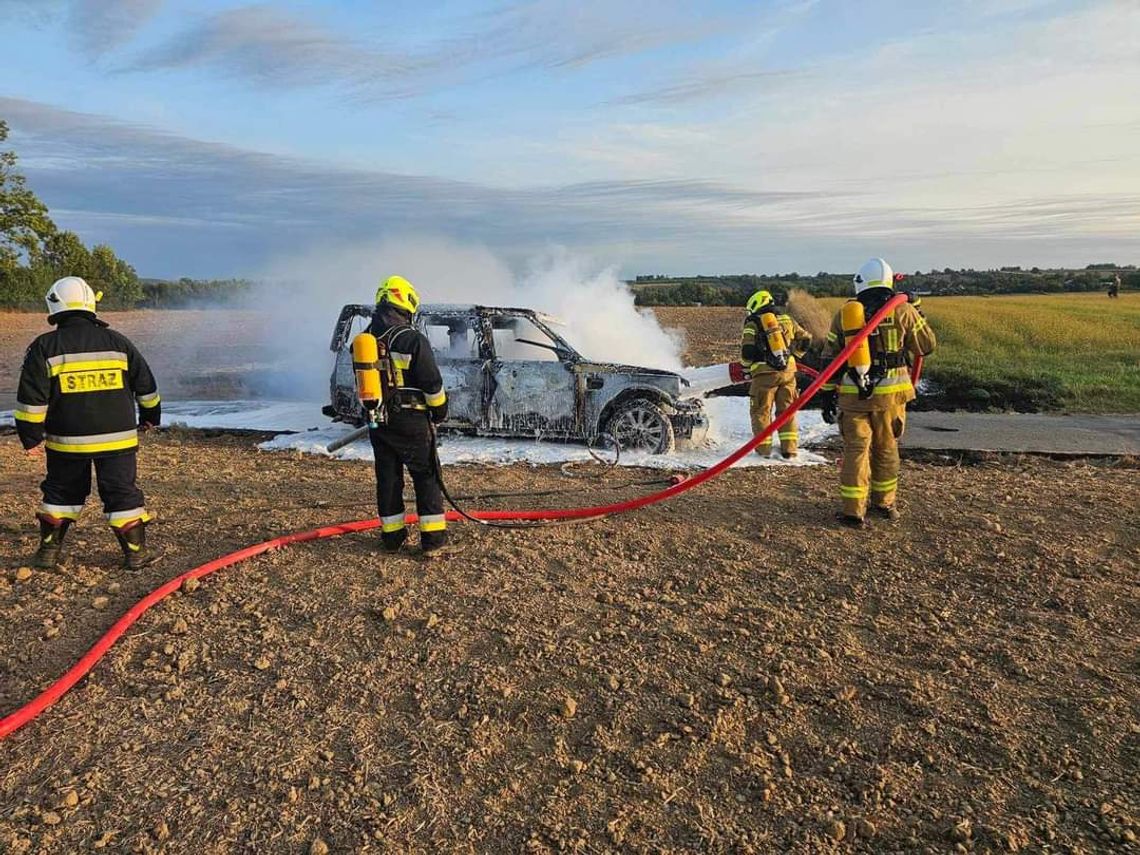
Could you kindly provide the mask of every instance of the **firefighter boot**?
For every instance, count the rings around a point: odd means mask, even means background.
[[[445,555],[450,551],[446,549],[448,542],[448,533],[446,529],[437,531],[422,531],[420,534],[420,541],[421,551],[424,557],[436,557]]]
[[[53,569],[59,566],[61,558],[63,541],[72,521],[71,519],[61,519],[44,515],[37,515],[40,526],[40,543],[32,562],[33,566],[39,569]]]
[[[381,532],[381,544],[383,549],[386,553],[393,554],[398,552],[403,548],[408,536],[406,528],[401,528],[392,532]]]
[[[147,551],[145,530],[147,523],[141,520],[131,525],[123,528],[114,528],[115,534],[123,551],[124,557],[124,568],[134,570],[150,564],[161,556],[161,551]]]
[[[900,520],[901,514],[894,505],[888,506],[879,506],[873,505],[871,508],[871,513],[878,517],[892,522],[896,522]]]

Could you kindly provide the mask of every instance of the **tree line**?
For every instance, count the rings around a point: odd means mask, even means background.
[[[907,274],[902,287],[926,295],[981,295],[1105,291],[1118,274],[1124,289],[1140,289],[1140,272],[1134,265],[1122,266],[1099,262],[1082,269],[1053,269],[1006,267],[998,270],[946,269]],[[788,274],[762,275],[749,274],[676,277],[661,275],[642,275],[627,283],[634,289],[636,304],[645,306],[702,304],[706,305],[743,306],[751,294],[761,289],[784,295],[796,287],[817,296],[850,296],[852,275],[821,272],[814,275]]]

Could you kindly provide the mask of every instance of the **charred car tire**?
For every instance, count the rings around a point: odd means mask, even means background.
[[[604,425],[602,432],[611,436],[618,444],[621,451],[647,451],[653,454],[672,453],[675,449],[675,434],[672,422],[660,405],[648,398],[634,398],[617,406]]]

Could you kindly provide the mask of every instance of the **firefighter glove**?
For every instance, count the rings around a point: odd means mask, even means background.
[[[825,423],[830,424],[835,424],[837,420],[838,398],[837,392],[831,391],[822,393],[822,417]]]

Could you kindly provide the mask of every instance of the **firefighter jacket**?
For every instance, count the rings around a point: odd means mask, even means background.
[[[38,337],[27,350],[19,382],[15,417],[18,434],[25,449],[44,443],[50,451],[91,456],[107,456],[134,451],[138,444],[137,426],[141,421],[156,426],[160,423],[161,407],[156,381],[145,360],[129,340],[87,311],[70,311],[50,318],[57,328]]]
[[[822,388],[824,392],[838,390],[840,409],[852,412],[875,412],[906,404],[916,397],[910,375],[910,364],[914,357],[930,355],[937,345],[933,330],[919,308],[908,302],[897,307],[893,313],[887,315],[874,333],[869,337],[872,365],[871,370],[877,381],[870,397],[860,400],[857,387],[845,367],[836,372]],[[823,353],[824,360],[830,362],[846,346],[840,310],[835,314]],[[865,317],[868,321],[895,293],[889,288],[870,288],[855,298],[864,304]]]
[[[447,418],[447,397],[430,342],[422,333],[407,325],[387,325],[377,313],[367,330],[374,335],[387,353],[390,363],[390,377],[381,379],[395,387],[395,396],[385,393],[385,405],[389,407],[389,416],[398,416],[398,412],[417,411],[428,411],[433,422],[438,424]]]
[[[768,341],[760,322],[759,313],[749,315],[744,324],[741,342],[741,365],[749,373],[752,378],[770,381],[773,386],[783,382],[794,381],[796,370],[795,357],[803,355],[811,343],[811,335],[783,309],[773,307],[769,308],[764,311],[771,311],[777,318],[789,350],[788,366],[782,370],[774,369],[765,359],[769,352]]]

